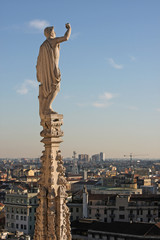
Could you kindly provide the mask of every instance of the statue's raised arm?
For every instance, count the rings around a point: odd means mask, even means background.
[[[65,23],[65,28],[66,26],[67,30],[63,37],[56,37],[55,39],[56,43],[60,43],[68,40],[71,34],[71,27],[69,23],[67,23],[66,25]]]
[[[67,30],[63,37],[56,37],[55,30],[54,32],[54,27],[48,27],[44,29],[44,34],[46,38],[46,39],[42,44],[40,47],[39,54],[37,61],[37,79],[40,83],[39,90],[39,110],[41,120],[44,116],[52,113],[55,113],[52,108],[51,105],[56,96],[60,89],[61,74],[58,66],[59,62],[60,47],[60,43],[68,40],[70,36],[71,32],[71,27],[69,23],[68,23],[64,26],[66,26]]]

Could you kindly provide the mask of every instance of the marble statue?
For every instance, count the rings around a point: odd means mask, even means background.
[[[53,110],[51,106],[52,103],[60,89],[61,73],[58,65],[59,63],[60,47],[60,43],[68,40],[70,36],[71,32],[71,27],[69,23],[68,22],[65,26],[67,29],[66,33],[61,37],[56,37],[55,31],[54,30],[54,26],[45,28],[44,33],[46,39],[42,44],[40,47],[39,54],[38,56],[36,70],[37,68],[37,79],[39,83],[40,81],[39,90],[39,110],[40,118],[43,119],[45,115],[57,113],[53,111]]]

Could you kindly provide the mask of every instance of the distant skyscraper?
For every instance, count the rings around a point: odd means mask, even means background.
[[[83,161],[88,162],[89,160],[89,155],[87,154],[79,154],[78,156],[78,160],[81,161]]]
[[[105,159],[105,153],[104,152],[100,152],[100,161],[104,161]]]
[[[92,161],[97,162],[106,160],[105,159],[105,153],[104,152],[100,152],[99,154],[92,155]]]
[[[100,154],[94,154],[96,155],[92,155],[92,161],[97,162],[101,161],[100,160]]]

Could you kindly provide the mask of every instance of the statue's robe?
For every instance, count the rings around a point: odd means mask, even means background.
[[[44,97],[46,97],[47,98],[49,94],[55,90],[56,90],[57,87],[61,79],[60,70],[58,69],[56,69],[55,63],[54,50],[48,41],[46,39],[40,47],[39,53],[37,61],[37,67],[36,65],[37,71],[37,80],[41,83],[43,90]]]

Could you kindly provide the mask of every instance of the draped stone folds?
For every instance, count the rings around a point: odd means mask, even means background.
[[[36,65],[37,71],[37,79],[43,86],[43,96],[47,98],[50,93],[55,89],[56,89],[58,83],[60,82],[61,78],[60,70],[58,69],[56,69],[55,61],[54,50],[48,40],[45,40],[41,46],[40,48],[38,57],[37,62],[37,67]]]

